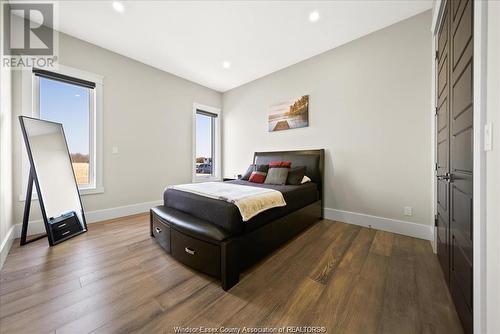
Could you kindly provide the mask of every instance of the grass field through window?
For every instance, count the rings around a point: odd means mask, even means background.
[[[72,164],[75,175],[77,182],[78,185],[87,185],[90,183],[89,174],[89,163],[79,162],[73,162]]]

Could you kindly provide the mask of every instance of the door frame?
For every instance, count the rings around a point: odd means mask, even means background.
[[[487,70],[486,66],[487,10],[487,2],[478,0],[474,2],[474,37],[473,66],[474,70],[473,77],[473,120],[474,124],[473,143],[473,219],[474,223],[473,228],[473,321],[474,333],[483,333],[486,329],[486,216],[486,155],[484,149],[484,128],[486,117],[486,77]],[[431,173],[432,222],[437,212],[436,201],[436,185],[435,174],[436,152],[435,148],[436,142],[436,128],[435,109],[437,102],[435,77],[436,73],[435,68],[436,37],[445,6],[447,0],[436,0],[433,7],[431,28],[432,36],[431,118]],[[437,231],[434,227],[434,237],[432,243],[433,251],[437,253]]]

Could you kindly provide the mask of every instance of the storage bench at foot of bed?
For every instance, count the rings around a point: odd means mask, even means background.
[[[151,234],[163,249],[180,262],[195,269],[220,279],[222,288],[226,291],[239,282],[239,273],[252,265],[276,249],[291,238],[321,218],[321,200],[262,226],[255,230],[241,235],[231,236],[223,229],[213,224],[180,211],[161,205],[150,209],[150,222]]]
[[[213,276],[220,278],[220,245],[196,239],[175,230],[172,230],[172,236],[171,253],[174,258],[181,262],[186,264],[207,274]]]
[[[214,277],[221,278],[223,274],[221,271],[221,249],[226,249],[223,245],[224,241],[228,236],[227,232],[220,228],[200,219],[191,216],[177,210],[163,206],[158,206],[150,209],[151,234],[166,252],[171,254],[176,260],[191,267]]]

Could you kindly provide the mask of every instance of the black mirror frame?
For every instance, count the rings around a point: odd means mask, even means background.
[[[24,122],[25,119],[30,119],[55,124],[60,126],[63,136],[67,153],[71,162],[71,156],[68,147],[63,125],[59,123],[26,116],[18,116],[26,149],[30,164],[30,169],[26,195],[20,243],[21,246],[34,241],[38,240],[47,236],[48,240],[50,246],[60,243],[75,236],[87,232],[87,225],[80,193],[72,165],[74,183],[78,196],[81,210],[81,214],[83,226],[83,230],[56,241],[53,238],[52,233],[49,233],[49,223],[44,204],[42,194],[37,175],[26,128]],[[34,183],[37,191],[39,203],[46,232],[46,234],[27,240],[27,234],[32,195],[33,183]]]

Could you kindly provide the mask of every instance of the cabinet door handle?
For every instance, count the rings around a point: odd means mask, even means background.
[[[64,223],[60,225],[57,227],[60,228],[66,226],[66,223]]]
[[[188,247],[185,247],[185,252],[191,255],[195,255],[196,252],[194,252],[196,251]]]
[[[159,227],[155,227],[156,234],[157,233],[161,233],[162,231]]]
[[[62,232],[62,236],[66,235],[70,233],[69,229],[68,231],[67,231],[63,233]]]

